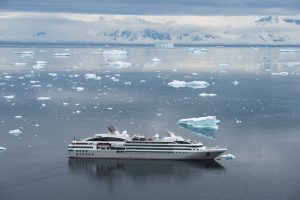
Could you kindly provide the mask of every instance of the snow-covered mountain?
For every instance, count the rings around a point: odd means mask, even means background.
[[[291,45],[300,44],[300,16],[147,16],[125,15],[106,15],[84,14],[48,13],[4,13],[0,14],[0,41],[29,42],[82,42],[105,43],[136,44],[147,44],[164,43],[187,44],[195,45],[200,44],[217,44],[221,45],[230,44],[270,44],[274,45],[291,44]]]

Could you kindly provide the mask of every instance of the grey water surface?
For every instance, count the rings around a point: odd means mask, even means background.
[[[278,48],[220,47],[208,47],[208,53],[190,54],[185,47],[177,47],[173,49],[159,49],[151,47],[106,47],[92,48],[37,46],[27,47],[0,47],[0,147],[6,147],[7,151],[0,151],[0,200],[50,199],[211,199],[300,199],[300,163],[299,159],[300,143],[300,52],[288,53],[280,52]],[[127,130],[129,134],[166,135],[166,128],[184,137],[202,141],[206,146],[220,146],[229,148],[228,152],[236,156],[236,160],[224,160],[191,162],[169,161],[123,160],[88,160],[80,159],[68,160],[67,155],[67,144],[75,138],[84,138],[104,131],[108,125],[113,125],[120,131]],[[214,115],[221,121],[213,139],[177,126],[178,119]],[[126,49],[129,56],[115,59],[132,63],[131,67],[115,68],[108,65],[114,60],[106,60],[101,52],[111,49]],[[167,84],[173,80],[188,81],[207,81],[210,85],[205,89],[173,88]],[[13,52],[33,51],[34,55],[19,56]],[[204,92],[217,94],[215,97],[202,97],[198,95]],[[53,53],[71,53],[66,57],[54,57]],[[94,74],[99,78],[87,79],[85,74]],[[9,132],[17,129],[20,134],[10,134]],[[156,56],[161,62],[151,62]]]

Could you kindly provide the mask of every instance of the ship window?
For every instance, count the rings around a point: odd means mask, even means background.
[[[97,138],[93,138],[86,140],[89,141],[123,141],[125,140],[121,138],[109,137],[95,137]]]
[[[177,144],[192,144],[190,142],[184,141],[176,141]]]

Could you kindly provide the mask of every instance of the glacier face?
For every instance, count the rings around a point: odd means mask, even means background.
[[[197,45],[198,44],[292,44],[296,44],[300,39],[300,15],[292,16],[177,16],[117,15],[83,14],[47,13],[31,13],[18,12],[14,13],[3,13],[0,17],[0,41],[7,42],[16,41],[29,42],[88,42],[105,43],[128,44],[151,44],[168,43]],[[55,29],[50,27],[55,26]]]

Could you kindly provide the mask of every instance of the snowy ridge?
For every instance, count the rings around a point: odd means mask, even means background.
[[[28,13],[16,12],[16,16],[9,13],[2,13],[4,17],[0,18],[0,41],[57,42],[92,42],[105,43],[128,44],[156,44],[160,43],[189,44],[195,45],[200,44],[276,44],[283,45],[294,44],[300,41],[300,15],[292,16],[152,16],[142,15],[138,16],[132,15],[107,15],[85,14],[45,13]],[[56,24],[61,24],[54,29],[48,28]],[[25,21],[27,29],[22,28]],[[48,26],[43,26],[47,22]]]

